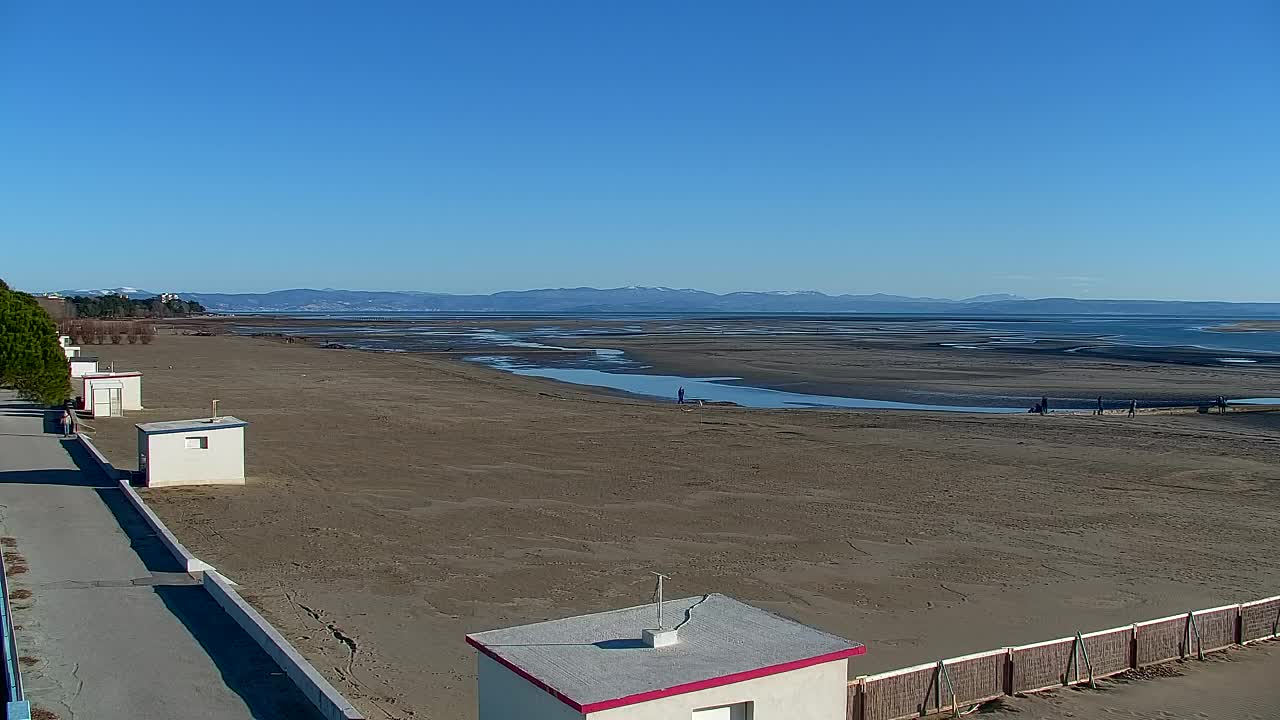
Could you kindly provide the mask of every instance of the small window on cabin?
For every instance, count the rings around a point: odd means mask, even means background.
[[[188,449],[208,449],[208,437],[206,436],[185,437],[185,447]]]
[[[753,720],[753,702],[744,702],[735,704],[694,710],[692,714],[692,720]]]

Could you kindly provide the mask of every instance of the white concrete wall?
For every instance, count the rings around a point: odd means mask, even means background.
[[[88,374],[94,373],[98,372],[98,366],[96,361],[81,361],[77,362],[71,362],[71,377],[76,378],[81,378]]]
[[[84,408],[94,418],[109,416],[109,391],[118,384],[121,394],[121,410],[123,414],[123,395],[124,391],[123,384],[104,378],[97,378],[85,377],[84,382]],[[96,405],[100,400],[102,407]],[[101,414],[97,411],[101,409]]]
[[[85,377],[83,381],[84,391],[85,409],[91,411],[94,403],[93,398],[96,383],[109,383],[118,382],[121,386],[121,410],[126,411],[139,411],[143,409],[141,402],[141,376],[137,375]]]
[[[202,582],[205,590],[221,606],[228,616],[245,630],[281,668],[285,673],[311,702],[326,720],[364,720],[364,716],[323,677],[280,633],[246,602],[215,572],[205,572]]]
[[[161,542],[180,565],[185,568],[187,573],[196,576],[201,573],[216,571],[212,566],[197,558],[178,541],[176,537],[145,503],[133,488],[128,477],[117,479],[118,486],[128,501],[139,513],[155,533]]]
[[[143,409],[141,398],[142,379],[141,375],[135,375],[133,376],[123,376],[118,378],[121,382],[123,386],[122,398],[123,410],[128,411],[139,411]]]
[[[189,431],[155,434],[146,434],[139,430],[139,467],[146,467],[146,484],[151,487],[210,484],[244,484],[244,427],[213,429],[193,429]],[[186,447],[186,438],[208,437],[208,449],[192,449]]]
[[[847,660],[839,660],[792,671],[709,689],[589,714],[586,720],[667,720],[691,718],[694,710],[745,702],[753,702],[751,720],[843,720],[846,716],[847,688]]]
[[[479,720],[582,720],[584,716],[553,696],[484,654],[477,651]]]

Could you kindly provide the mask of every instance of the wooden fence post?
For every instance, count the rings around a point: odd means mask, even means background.
[[[1014,646],[1007,646],[1003,649],[1006,651],[1006,657],[1003,676],[1003,688],[1004,694],[1010,696],[1014,695]]]

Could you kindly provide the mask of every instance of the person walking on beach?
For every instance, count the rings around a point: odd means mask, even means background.
[[[1046,415],[1049,411],[1049,402],[1047,396],[1042,396],[1040,406],[1041,414]]]
[[[1227,409],[1227,402],[1224,396],[1219,396],[1216,402],[1219,414],[1225,414]]]
[[[72,434],[72,430],[74,426],[74,422],[73,417],[69,409],[65,409],[60,419],[63,438],[68,437]]]
[[[685,388],[681,385],[678,389],[678,404],[684,404],[685,400]]]
[[[1098,417],[1103,415],[1103,400],[1100,395],[1097,399],[1097,408],[1095,413]]]
[[[1135,417],[1138,403],[1135,399],[1130,402],[1128,417],[1133,418]]]

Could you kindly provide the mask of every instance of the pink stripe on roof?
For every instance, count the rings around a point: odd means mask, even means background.
[[[521,668],[500,656],[470,636],[466,636],[465,641],[484,654],[531,683],[552,695],[575,710],[585,712],[582,705],[573,700],[548,684],[533,676]]]
[[[471,636],[466,636],[466,642],[526,680],[560,700],[575,710],[587,714],[722,686],[800,669],[865,654],[866,646],[859,646],[812,657],[673,686],[612,699],[585,704],[578,703],[550,685],[540,680],[509,661],[501,657]]]

